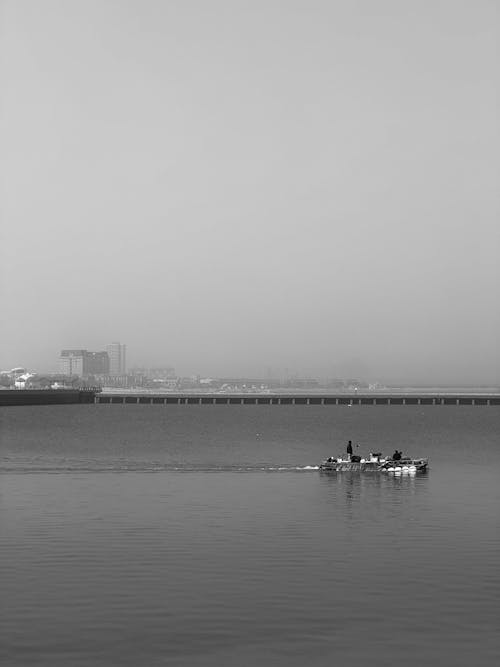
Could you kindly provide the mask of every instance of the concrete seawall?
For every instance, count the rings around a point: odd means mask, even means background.
[[[63,389],[59,390],[55,390],[19,389],[21,390],[0,390],[0,406],[45,405],[91,404],[95,402],[96,391],[92,390],[69,390]]]

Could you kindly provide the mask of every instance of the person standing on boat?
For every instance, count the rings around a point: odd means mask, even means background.
[[[351,457],[353,453],[352,441],[350,440],[349,439],[347,446],[347,454],[348,460],[351,460]]]

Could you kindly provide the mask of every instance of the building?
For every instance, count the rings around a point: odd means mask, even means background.
[[[134,382],[134,377],[127,375],[111,375],[100,375],[95,378],[97,385],[103,387],[117,388],[128,389],[126,388],[137,386]]]
[[[104,351],[98,352],[87,352],[85,362],[85,375],[108,375],[110,372],[110,359],[108,353]]]
[[[149,380],[170,380],[176,378],[175,368],[169,366],[164,367],[142,368],[135,368],[131,369],[131,374],[135,376],[141,376]]]
[[[126,346],[121,344],[118,342],[113,342],[107,346],[107,353],[109,357],[110,366],[109,367],[109,375],[114,376],[119,376],[126,375]]]
[[[107,352],[91,352],[84,349],[72,349],[70,350],[62,350],[59,359],[59,369],[61,373],[66,376],[75,376],[84,377],[98,375],[106,375],[110,373],[110,360]]]
[[[69,350],[62,350],[59,359],[59,370],[61,374],[68,376],[76,375],[80,377],[83,377],[85,355],[87,351],[82,349],[73,349]]]

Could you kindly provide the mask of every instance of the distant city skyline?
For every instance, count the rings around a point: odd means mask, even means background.
[[[296,379],[302,381],[309,379],[321,382],[336,381],[354,381],[370,383],[400,384],[404,386],[489,386],[493,387],[500,386],[500,380],[487,380],[467,381],[450,379],[445,377],[434,380],[428,378],[391,376],[382,374],[376,375],[367,372],[367,367],[355,360],[350,364],[333,366],[315,372],[302,369],[271,367],[253,369],[256,372],[226,373],[216,369],[211,373],[203,373],[201,368],[190,372],[185,372],[181,369],[177,372],[173,365],[154,363],[143,365],[136,364],[126,365],[126,345],[115,342],[105,346],[107,351],[90,351],[84,348],[74,349],[62,349],[57,362],[46,368],[36,365],[25,364],[17,365],[5,365],[0,369],[4,373],[9,373],[17,368],[19,372],[37,373],[43,375],[76,375],[84,378],[90,376],[105,376],[118,379],[140,374],[153,379],[180,377],[225,379],[229,382],[230,378],[242,380],[246,378],[253,378],[260,383],[264,383],[268,380],[287,382]],[[114,357],[114,370],[112,370],[112,353]]]

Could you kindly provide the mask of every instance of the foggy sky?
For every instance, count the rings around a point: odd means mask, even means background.
[[[498,4],[492,0],[209,0],[6,0],[2,3],[1,338],[0,366],[56,370],[60,348],[104,349],[113,339],[127,344],[128,365],[174,365],[180,374],[233,375],[288,371],[322,376],[360,374],[371,378],[453,382],[500,382],[500,240],[499,213]]]

